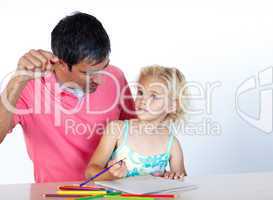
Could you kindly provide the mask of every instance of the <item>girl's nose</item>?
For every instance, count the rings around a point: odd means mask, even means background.
[[[143,99],[145,103],[149,100],[150,96],[148,95],[143,95]]]
[[[148,99],[143,96],[140,101],[141,106],[145,106],[147,101],[147,100]]]

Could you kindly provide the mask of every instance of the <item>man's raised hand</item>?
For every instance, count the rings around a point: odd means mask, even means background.
[[[31,50],[25,54],[19,59],[18,63],[17,72],[22,73],[22,74],[17,75],[20,77],[24,77],[24,80],[29,80],[40,77],[44,75],[48,72],[50,72],[54,71],[54,64],[58,63],[59,59],[54,55],[50,52],[42,50]]]

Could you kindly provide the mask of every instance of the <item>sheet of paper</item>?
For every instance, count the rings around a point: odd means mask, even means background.
[[[188,190],[195,189],[198,187],[190,183],[185,180],[181,181],[182,180],[173,180],[156,177],[148,175],[149,176],[142,176],[130,177],[122,179],[120,179],[112,181],[99,181],[95,182],[95,184],[124,192],[129,193],[139,194],[160,193],[171,191],[175,191]]]

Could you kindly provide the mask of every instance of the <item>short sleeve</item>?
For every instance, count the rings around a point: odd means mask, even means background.
[[[17,112],[13,113],[12,122],[12,127],[9,131],[8,133],[11,133],[13,128],[18,124],[20,124],[23,126],[25,121],[25,117],[30,114],[22,114],[22,111],[25,110],[29,109],[31,108],[30,104],[31,105],[30,101],[32,96],[33,96],[33,92],[31,90],[31,83],[29,82],[22,91],[19,98],[18,99],[16,103],[16,111]]]
[[[120,104],[121,110],[119,119],[121,120],[125,120],[129,119],[136,118],[135,111],[135,105],[134,100],[132,95],[131,90],[125,77],[123,73],[121,79],[121,91]]]

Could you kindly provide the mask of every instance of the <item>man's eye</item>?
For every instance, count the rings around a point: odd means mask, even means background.
[[[138,93],[138,95],[142,96],[143,94],[143,92],[139,90]]]

